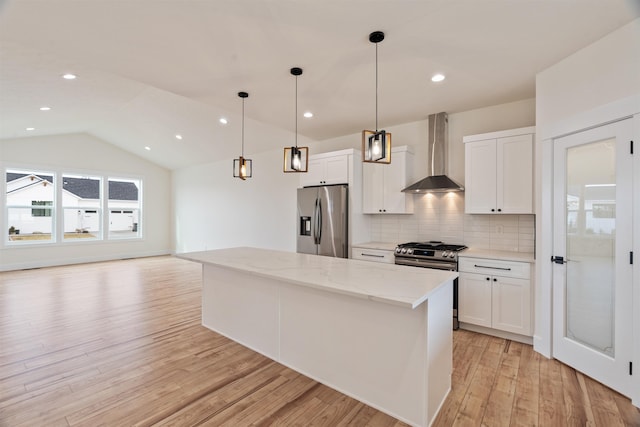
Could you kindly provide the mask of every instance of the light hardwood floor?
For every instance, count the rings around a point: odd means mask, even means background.
[[[200,265],[169,257],[153,258],[0,273],[0,426],[194,426],[292,425],[309,426],[401,426],[405,424],[303,376],[200,326]],[[543,359],[527,345],[464,331],[454,332],[454,361],[453,388],[436,422],[435,426],[503,426],[514,425],[547,426],[640,426],[640,411],[625,398],[557,361]]]

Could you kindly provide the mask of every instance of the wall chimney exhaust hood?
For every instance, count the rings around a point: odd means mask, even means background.
[[[446,175],[446,170],[448,146],[448,114],[442,111],[441,113],[429,115],[428,120],[429,129],[428,136],[428,176],[406,188],[401,192],[419,193],[464,191],[464,187],[455,182]]]

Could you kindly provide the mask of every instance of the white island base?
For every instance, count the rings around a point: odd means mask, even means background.
[[[202,317],[204,326],[347,395],[414,426],[430,426],[450,390],[452,366],[452,281],[458,274],[439,271],[249,248],[235,248],[183,254],[179,257],[203,263],[203,288]]]

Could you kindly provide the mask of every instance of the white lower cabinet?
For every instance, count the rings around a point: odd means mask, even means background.
[[[531,305],[531,282],[530,273],[531,267],[530,263],[477,258],[461,258],[459,262],[459,289],[458,314],[460,322],[468,323],[527,336],[532,336]]]
[[[395,259],[394,253],[392,250],[374,249],[353,246],[352,251],[352,259],[356,259],[382,263],[395,264]]]

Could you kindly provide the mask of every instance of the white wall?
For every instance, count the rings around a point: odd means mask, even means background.
[[[537,75],[536,84],[536,113],[537,119],[536,162],[537,250],[537,259],[546,260],[552,255],[552,202],[553,180],[551,165],[553,161],[552,139],[565,133],[577,131],[628,115],[639,113],[640,107],[640,18],[632,22],[568,57]],[[536,290],[536,320],[534,342],[535,349],[548,356],[552,355],[551,340],[551,262],[538,262],[536,266],[537,285]],[[640,281],[638,277],[640,268],[634,265],[634,298],[635,310],[633,319],[628,320],[640,326]],[[640,327],[636,327],[634,333],[635,348],[633,365],[640,366]],[[635,406],[640,406],[640,375],[634,375],[636,393],[633,397]],[[640,215],[636,215],[634,229],[638,229]],[[635,138],[640,140],[640,129],[636,125]],[[636,210],[640,204],[636,201]]]
[[[38,245],[0,246],[0,270],[26,268],[163,254],[171,253],[171,176],[169,171],[87,134],[73,134],[0,140],[0,166],[21,169],[35,169],[41,171],[114,175],[118,177],[138,177],[144,179],[143,210],[144,237],[140,240],[116,241],[66,242],[54,245],[48,244]]]
[[[541,139],[549,138],[555,124],[564,119],[570,118],[578,113],[590,111],[604,105],[640,92],[640,17],[589,46],[575,53],[549,68],[539,73],[536,78],[537,122],[537,130]]]
[[[232,177],[232,158],[177,170],[173,172],[173,185],[175,220],[175,252],[180,253],[228,247],[245,246],[259,247],[289,251],[295,251],[296,247],[295,235],[296,193],[299,182],[299,175],[295,173],[282,173],[283,150],[281,149],[249,156],[253,162],[253,177],[244,181]]]

